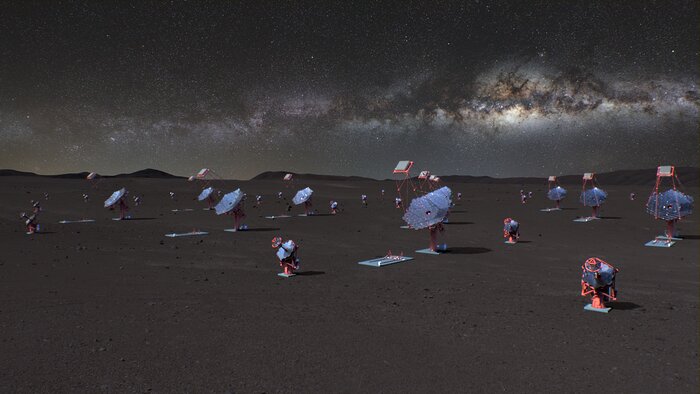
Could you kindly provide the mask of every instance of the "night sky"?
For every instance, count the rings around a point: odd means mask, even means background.
[[[208,2],[44,1],[15,1],[0,4],[0,167],[49,174],[84,171],[113,174],[151,167],[186,176],[206,166],[223,176],[246,179],[264,171],[275,170],[388,178],[398,160],[414,160],[417,170],[427,169],[439,175],[540,176],[654,167],[660,164],[698,165],[700,94],[698,89],[700,38],[698,1],[454,1],[298,2],[290,1]]]

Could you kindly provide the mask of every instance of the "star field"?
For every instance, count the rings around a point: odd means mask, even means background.
[[[531,2],[483,1],[461,2],[292,2],[17,2],[0,6],[0,167],[47,173],[90,171],[111,174],[150,167],[185,176],[208,166],[226,177],[248,178],[268,169],[388,178],[396,160],[409,159],[438,174],[530,176],[653,167],[659,164],[694,165],[699,164],[698,9],[696,2],[609,2],[599,1]]]

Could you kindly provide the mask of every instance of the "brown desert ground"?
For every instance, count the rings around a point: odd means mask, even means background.
[[[447,183],[463,196],[451,213],[444,237],[450,251],[438,257],[413,253],[429,244],[427,230],[402,230],[401,212],[393,207],[395,183],[355,179],[298,179],[293,189],[285,189],[281,180],[218,181],[213,184],[229,192],[239,187],[249,195],[246,205],[248,231],[229,234],[232,218],[215,215],[196,200],[203,184],[178,179],[104,178],[94,189],[87,180],[21,176],[0,176],[0,387],[2,392],[300,392],[421,392],[569,392],[686,393],[698,391],[698,327],[700,230],[696,213],[678,225],[683,241],[668,249],[643,246],[665,227],[645,213],[644,206],[652,186],[601,184],[610,195],[602,210],[603,220],[577,224],[571,220],[591,212],[578,204],[579,182],[562,184],[570,192],[559,212],[539,212],[553,203],[545,199],[546,184]],[[594,255],[621,269],[617,277],[619,298],[609,315],[582,310],[587,300],[580,296],[581,264]],[[287,205],[276,200],[278,190],[288,199],[305,185],[314,189],[314,206],[326,215],[331,198],[340,202],[340,214],[270,220],[262,216],[284,213]],[[275,275],[281,271],[270,242],[277,235],[300,244],[301,275],[287,279]],[[129,204],[134,221],[111,221],[118,214],[102,207],[103,200],[122,186],[143,199],[140,207]],[[31,211],[30,199],[40,200],[44,210],[38,218],[44,232],[27,236],[18,213]],[[356,262],[385,255],[388,250],[412,256],[415,260],[380,268],[361,266]],[[509,216],[521,222],[521,242],[512,246],[503,244],[502,220]],[[166,238],[165,233],[208,230],[209,236]],[[520,204],[518,191],[522,188],[535,194],[527,204]],[[58,224],[59,219],[96,219],[96,223]],[[699,189],[694,184],[685,190],[698,201]],[[256,193],[265,197],[261,208],[253,208]],[[369,195],[369,207],[361,207],[360,194]],[[630,192],[638,194],[635,202],[627,199]],[[194,208],[191,212],[171,212],[175,209]],[[177,201],[170,200],[168,191],[176,192]],[[84,204],[82,194],[89,193],[91,200]],[[378,197],[382,188],[387,192],[383,201]]]

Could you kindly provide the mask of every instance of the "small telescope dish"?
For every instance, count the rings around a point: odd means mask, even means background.
[[[304,204],[305,214],[299,216],[305,216],[314,215],[311,198],[314,191],[308,187],[298,191],[292,200],[292,202],[296,205]]]
[[[418,176],[418,179],[425,180],[423,179],[428,179],[430,176],[430,171],[424,170],[423,172],[422,170]]]
[[[505,244],[516,244],[518,239],[520,235],[519,230],[519,223],[515,220],[511,218],[505,218],[504,221],[504,238],[506,238]]]
[[[90,172],[86,177],[87,180],[92,180],[96,178],[98,174],[94,172]]]
[[[205,210],[210,210],[214,209],[215,202],[214,197],[214,188],[212,187],[208,187],[204,189],[201,192],[198,197],[198,201],[204,201],[206,200],[208,204],[208,208],[205,208]]]
[[[583,178],[583,180],[593,180],[595,173],[584,173]]]
[[[310,199],[313,193],[313,190],[308,187],[305,187],[307,188],[298,191],[292,200],[295,205],[299,205],[303,203],[304,203]]]
[[[293,174],[289,173],[287,173],[283,178],[284,181],[291,181],[293,177]]]
[[[556,176],[549,176],[548,178],[548,182],[556,182],[557,178]]]
[[[198,197],[198,201],[203,201],[210,197],[214,190],[212,187],[208,187],[204,189],[201,192]]]
[[[104,207],[107,208],[112,206],[116,204],[126,193],[126,189],[122,187],[122,189],[115,191],[104,203]]]

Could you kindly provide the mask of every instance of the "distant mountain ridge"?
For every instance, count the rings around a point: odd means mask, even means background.
[[[131,173],[127,173],[114,175],[102,175],[98,174],[98,177],[105,178],[153,178],[176,179],[187,179],[184,177],[173,175],[163,171],[148,168]],[[50,175],[40,175],[35,173],[19,171],[8,169],[0,169],[0,176],[32,176],[67,179],[85,179],[90,172],[73,173]]]
[[[656,176],[656,168],[651,169],[629,170],[620,170],[609,172],[596,173],[596,180],[602,185],[651,185],[655,184]],[[523,177],[501,178],[494,178],[486,176],[474,176],[453,175],[449,176],[441,176],[440,179],[446,182],[465,183],[519,184],[546,184],[548,176],[540,177]],[[698,186],[700,178],[700,167],[675,167],[676,172],[683,186]],[[582,174],[570,175],[557,176],[557,179],[560,184],[578,184],[582,183]]]
[[[595,178],[603,185],[653,185],[655,181],[656,168],[651,169],[629,170],[621,170],[609,172],[597,173]],[[523,177],[495,178],[486,176],[453,175],[439,176],[443,182],[452,183],[514,184],[546,184],[548,176],[538,177]],[[292,173],[296,179],[316,181],[379,181],[372,178],[356,176],[345,176],[310,174],[300,174],[283,171],[266,171],[250,179],[253,180],[268,180],[281,181],[285,174]],[[163,171],[148,168],[131,173],[101,176],[105,178],[150,178],[173,179],[186,179],[186,177],[176,176]],[[83,179],[87,176],[88,172],[48,175],[40,175],[30,172],[26,172],[8,169],[0,169],[0,176],[33,176],[68,179]],[[676,171],[683,185],[693,187],[700,185],[700,167],[676,167]],[[558,176],[558,182],[564,185],[581,184],[582,174]],[[416,180],[416,176],[411,179]]]
[[[651,169],[629,170],[621,170],[609,172],[596,173],[596,180],[602,185],[654,185],[656,177],[656,168]],[[494,178],[489,176],[448,175],[439,177],[443,183],[471,183],[494,184],[546,184],[548,176],[538,177],[522,177]],[[356,176],[340,176],[309,174],[300,174],[282,171],[268,171],[258,175],[250,180],[277,180],[281,181],[285,174],[292,173],[296,179],[332,181],[378,181],[375,179]],[[698,186],[700,178],[700,167],[676,167],[676,172],[684,186]],[[582,183],[582,174],[577,175],[565,175],[557,177],[559,183],[569,185]],[[412,177],[412,181],[417,181],[417,177]],[[383,179],[386,181],[391,179]]]
[[[295,178],[299,178],[309,180],[338,181],[376,181],[376,179],[366,177],[354,176],[318,175],[320,174],[299,174],[291,172],[281,171],[267,171],[259,174],[249,180],[282,180],[287,173],[292,173]]]

